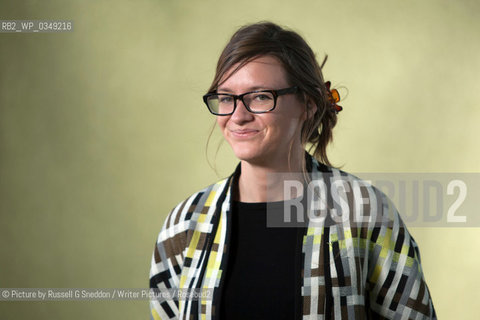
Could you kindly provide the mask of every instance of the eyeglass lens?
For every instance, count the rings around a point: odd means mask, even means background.
[[[273,108],[275,103],[275,99],[273,93],[269,92],[253,92],[255,93],[250,93],[243,96],[243,102],[251,111],[258,112],[263,112],[268,111]],[[233,96],[228,94],[217,94],[209,97],[207,101],[209,107],[214,113],[221,114],[228,114],[232,113],[235,107],[235,100]],[[237,107],[239,102],[237,101]]]

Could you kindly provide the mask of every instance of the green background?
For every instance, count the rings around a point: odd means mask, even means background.
[[[241,25],[260,20],[271,20],[300,32],[319,56],[330,55],[323,73],[345,97],[330,155],[333,163],[350,172],[480,172],[479,132],[480,2],[471,0],[387,1],[159,1],[146,0],[128,1],[4,1],[0,1],[0,19],[54,19],[74,21],[74,32],[39,34],[0,34],[0,287],[147,288],[151,255],[157,234],[168,211],[188,195],[230,173],[237,163],[227,144],[223,143],[215,159],[215,151],[221,139],[219,132],[214,132],[208,151],[210,161],[216,163],[217,173],[209,167],[205,154],[207,138],[214,121],[200,100],[213,76],[217,58],[231,34]],[[479,228],[416,228],[410,230],[421,247],[423,266],[439,317],[443,319],[476,319],[474,312],[480,284],[478,247],[480,232]],[[0,319],[144,319],[149,317],[147,301],[0,302]]]

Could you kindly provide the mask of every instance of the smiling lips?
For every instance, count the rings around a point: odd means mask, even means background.
[[[259,130],[249,129],[238,129],[236,130],[230,130],[231,134],[235,137],[242,138],[246,138],[251,137],[255,135],[259,132]]]

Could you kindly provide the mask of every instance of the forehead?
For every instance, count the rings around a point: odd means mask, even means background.
[[[221,81],[220,80],[219,90],[229,90],[233,91],[237,88],[244,88],[249,89],[256,88],[276,89],[287,86],[287,81],[286,72],[280,60],[272,56],[261,56],[245,63],[239,69],[241,62],[231,67],[225,74]]]

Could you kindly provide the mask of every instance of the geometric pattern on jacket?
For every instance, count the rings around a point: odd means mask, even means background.
[[[362,202],[364,223],[355,223],[351,215],[346,219],[311,219],[305,227],[302,248],[302,314],[297,319],[436,319],[434,307],[422,271],[418,247],[406,228],[392,202],[379,190],[356,177],[343,171],[320,164],[311,156],[307,155],[311,180],[324,183],[329,186],[339,181],[351,190],[344,198],[350,209]],[[150,303],[151,319],[218,319],[219,303],[228,250],[227,235],[231,229],[229,220],[232,190],[240,173],[239,165],[233,175],[192,195],[173,209],[167,217],[157,239],[152,259],[150,273],[150,287],[162,292],[174,289],[185,289],[210,290],[214,296],[204,298],[171,296],[167,299],[152,299]],[[330,208],[336,207],[338,217],[344,212],[341,201],[334,201],[332,192],[327,191],[327,200]],[[366,195],[370,200],[361,202],[357,197]]]

